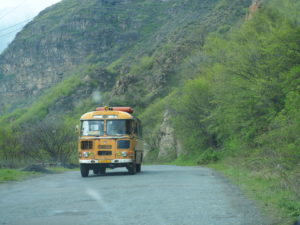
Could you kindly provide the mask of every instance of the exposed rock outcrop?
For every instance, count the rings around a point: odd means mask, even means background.
[[[159,136],[160,138],[158,144],[159,147],[158,160],[165,160],[163,159],[173,160],[183,153],[183,150],[181,145],[177,138],[175,136],[174,130],[172,126],[171,127],[170,114],[167,110],[164,115],[164,118],[162,123],[160,127],[160,132]]]
[[[134,17],[139,15],[136,11],[137,4],[133,1],[124,1],[84,0],[79,1],[73,0],[65,0],[41,12],[33,21],[26,25],[22,31],[17,34],[15,39],[0,56],[0,115],[6,111],[10,111],[14,109],[16,105],[21,106],[27,106],[40,96],[45,90],[54,86],[70,75],[76,73],[76,69],[79,65],[93,63],[101,63],[105,66],[117,58],[134,44],[141,39],[141,32],[139,32],[147,21],[151,19],[151,12],[143,20],[138,20]],[[122,14],[122,19],[118,18]]]
[[[260,7],[262,3],[262,0],[253,0],[253,1],[246,16],[246,20],[249,20],[253,18],[254,13],[258,12],[257,11]]]

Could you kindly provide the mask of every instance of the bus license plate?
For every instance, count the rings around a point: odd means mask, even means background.
[[[102,163],[111,163],[111,160],[100,160],[97,162]]]

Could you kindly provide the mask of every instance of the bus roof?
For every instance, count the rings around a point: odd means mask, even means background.
[[[126,112],[131,114],[135,111],[130,107],[110,107],[107,106],[103,107],[98,107],[97,106],[96,111],[121,111]]]
[[[108,119],[133,119],[134,117],[130,114],[126,112],[120,111],[94,111],[86,113],[81,116],[80,120],[91,120]]]

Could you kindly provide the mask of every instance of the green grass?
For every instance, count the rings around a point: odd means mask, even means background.
[[[242,159],[236,158],[226,158],[228,159],[218,161],[204,165],[215,170],[222,174],[234,184],[241,188],[244,194],[249,198],[255,201],[265,216],[271,219],[275,224],[286,225],[292,224],[300,214],[300,204],[299,199],[294,192],[289,189],[284,185],[283,178],[280,176],[270,168],[254,169],[248,169]],[[184,166],[195,166],[199,165],[199,161],[203,160],[202,154],[191,154],[187,155],[182,155],[170,164]]]
[[[273,173],[267,172],[271,170],[259,170],[255,171],[246,169],[241,163],[241,166],[237,166],[236,163],[232,163],[232,159],[216,162],[218,163],[209,164],[208,167],[212,168],[223,174],[227,178],[233,183],[240,187],[245,194],[251,199],[255,200],[265,215],[273,219],[275,222],[274,224],[288,225],[292,223],[300,214],[300,204],[297,198],[293,192],[287,189],[282,187],[282,178]],[[239,159],[234,159],[235,161]]]
[[[219,160],[221,154],[214,152],[207,151],[203,151],[201,152],[200,152],[189,154],[179,156],[175,161],[171,162],[171,164],[173,164],[183,166],[195,166],[200,164],[202,165],[207,164],[211,162],[214,162]]]
[[[189,155],[183,155],[179,156],[176,160],[171,163],[172,164],[178,165],[181,166],[194,166],[198,165],[198,158],[201,156],[197,156],[188,154]]]
[[[37,175],[40,173],[32,172],[27,172],[19,170],[13,169],[0,169],[0,183],[1,183],[9,181],[15,181],[20,180]]]
[[[41,173],[35,172],[31,172],[23,171],[16,169],[0,169],[0,183],[3,183],[9,181],[17,181],[32,177],[34,176],[41,175]],[[50,168],[45,168],[47,169],[54,173],[61,173],[69,171],[79,171],[79,168],[70,169],[62,167],[48,167]]]

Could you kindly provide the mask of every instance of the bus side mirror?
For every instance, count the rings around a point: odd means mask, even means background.
[[[76,125],[75,128],[75,132],[78,133],[79,133],[79,125]]]

